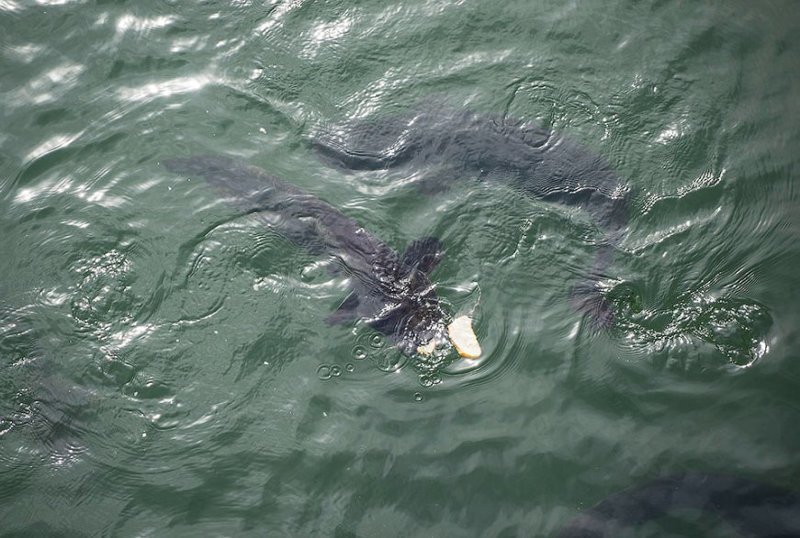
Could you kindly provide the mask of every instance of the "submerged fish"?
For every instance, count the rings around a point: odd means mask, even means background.
[[[744,478],[731,475],[696,472],[688,472],[658,479],[640,486],[616,493],[581,514],[568,523],[556,536],[563,538],[608,538],[619,536],[624,529],[634,529],[648,522],[681,510],[699,510],[717,515],[746,536],[765,538],[790,537],[800,536],[800,495],[792,491]]]
[[[421,111],[348,123],[340,129],[320,133],[310,144],[326,162],[343,170],[375,170],[405,167],[430,170],[429,188],[442,189],[450,182],[468,177],[506,182],[535,198],[583,207],[594,217],[599,225],[608,232],[618,230],[627,224],[627,187],[604,159],[578,144],[546,129],[530,124],[444,107],[427,107]]]
[[[613,320],[612,310],[595,285],[613,259],[613,251],[628,220],[629,193],[627,187],[604,159],[578,144],[538,126],[441,106],[429,106],[420,111],[354,122],[319,134],[310,143],[323,161],[344,171],[375,170],[407,167],[416,171],[424,171],[422,190],[433,191],[446,189],[451,182],[469,177],[506,183],[534,198],[583,208],[605,234],[605,241],[599,250],[586,281],[574,286],[573,300],[578,309],[589,314],[598,325],[609,326]]]
[[[178,174],[203,178],[227,197],[233,205],[269,226],[277,226],[289,240],[315,254],[325,253],[335,258],[340,269],[347,274],[352,291],[337,310],[327,318],[329,324],[350,322],[360,317],[395,342],[403,354],[414,355],[419,348],[431,349],[449,345],[446,329],[447,317],[429,276],[442,258],[442,246],[439,240],[429,237],[417,240],[401,255],[356,222],[332,206],[297,187],[268,174],[264,170],[230,158],[219,156],[193,156],[162,161],[167,169]]]

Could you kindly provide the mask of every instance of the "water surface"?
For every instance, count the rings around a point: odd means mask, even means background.
[[[0,253],[0,518],[8,535],[214,536],[549,536],[610,494],[680,471],[730,474],[790,488],[798,485],[799,265],[796,173],[800,83],[800,21],[792,2],[634,2],[549,4],[538,2],[249,2],[214,3],[0,0]],[[418,189],[431,170],[419,167],[347,172],[319,160],[310,146],[314,137],[357,120],[389,118],[444,100],[450,108],[539,125],[604,159],[631,190],[630,217],[599,284],[616,313],[613,327],[597,330],[570,302],[570,291],[592,266],[604,232],[579,208],[537,200],[500,181],[480,181],[466,173],[441,192]],[[329,271],[329,259],[306,251],[227,204],[203,182],[167,172],[162,159],[210,152],[244,159],[332,204],[399,251],[421,236],[438,236],[448,249],[432,278],[449,312],[472,311],[485,354],[479,362],[426,363],[404,357],[365,323],[329,327],[323,320],[347,295],[345,278]],[[691,510],[626,531],[632,536],[736,536],[733,526]]]

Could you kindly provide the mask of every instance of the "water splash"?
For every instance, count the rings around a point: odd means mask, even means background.
[[[666,352],[681,357],[680,349],[691,349],[695,351],[679,361],[686,368],[686,361],[701,361],[701,367],[712,368],[716,361],[737,368],[748,368],[769,352],[768,335],[774,321],[767,307],[752,300],[727,296],[719,297],[699,292],[689,292],[681,295],[670,305],[655,309],[643,308],[641,295],[633,286],[619,285],[610,294],[618,316],[616,331],[630,348],[659,356]],[[697,346],[701,342],[711,345],[717,352],[716,359],[697,356]]]

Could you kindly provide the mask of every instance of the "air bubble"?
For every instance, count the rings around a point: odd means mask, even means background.
[[[363,360],[367,358],[367,350],[363,347],[365,346],[357,345],[353,350],[353,357],[357,360]]]
[[[330,369],[330,372],[332,376],[337,377],[341,375],[342,371],[341,367],[337,365],[333,365]]]
[[[420,392],[415,392],[414,395],[414,399],[416,402],[420,402],[423,401],[424,397],[423,396]]]
[[[347,363],[349,364],[346,364],[345,368],[347,372],[352,372],[356,369],[355,368],[354,364],[350,363]]]
[[[375,348],[382,348],[384,345],[384,339],[381,335],[377,334],[374,334],[370,339],[370,345]]]
[[[428,376],[422,376],[420,379],[420,383],[422,386],[427,388],[433,386],[434,384],[433,380]]]
[[[322,380],[327,380],[331,379],[332,369],[329,365],[324,364],[318,367],[317,372],[318,377]]]

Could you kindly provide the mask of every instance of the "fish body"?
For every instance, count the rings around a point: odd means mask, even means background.
[[[292,242],[314,254],[324,253],[334,258],[340,270],[347,275],[352,292],[335,312],[327,318],[328,323],[344,323],[361,318],[395,342],[404,353],[411,355],[420,347],[431,342],[446,343],[446,316],[429,276],[442,257],[441,243],[436,238],[425,238],[414,241],[402,256],[356,221],[321,199],[256,167],[228,157],[212,155],[175,158],[163,161],[164,166],[172,172],[190,177],[202,177],[234,206],[270,227],[275,227]]]
[[[591,266],[586,272],[585,278],[574,285],[570,298],[576,310],[588,315],[594,327],[611,328],[614,318],[612,306],[604,295],[599,284],[613,259],[613,255],[628,221],[630,192],[626,185],[612,169],[606,160],[567,138],[535,125],[444,106],[426,106],[420,110],[397,115],[356,121],[319,133],[310,143],[323,162],[347,172],[394,169],[409,169],[421,175],[421,190],[432,192],[445,190],[451,182],[473,177],[482,180],[508,184],[531,198],[581,208],[589,215],[604,235]]]
[[[466,177],[507,183],[534,198],[583,207],[593,216],[600,227],[610,233],[619,230],[627,224],[628,187],[612,169],[606,160],[567,138],[535,125],[463,110],[455,110],[446,107],[426,107],[421,111],[348,123],[341,128],[320,132],[310,144],[324,162],[346,171],[381,170],[405,167],[425,171],[440,191],[450,182]]]
[[[747,536],[763,538],[792,537],[800,536],[800,494],[780,487],[733,475],[697,472],[686,472],[653,480],[647,483],[613,494],[573,519],[556,535],[560,538],[611,538],[636,528],[674,512],[693,510],[714,514]]]

